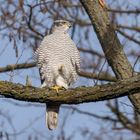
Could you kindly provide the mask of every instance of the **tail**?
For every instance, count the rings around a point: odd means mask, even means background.
[[[48,104],[50,105],[46,105],[46,124],[50,130],[52,130],[56,128],[58,123],[58,117],[59,109],[60,105],[52,105]]]

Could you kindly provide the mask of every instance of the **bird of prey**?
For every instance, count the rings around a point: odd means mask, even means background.
[[[49,35],[45,36],[40,45],[37,49],[35,53],[35,54],[37,61],[37,66],[38,64],[41,80],[41,87],[48,87],[54,89],[58,92],[60,88],[68,89],[69,86],[76,80],[78,76],[78,72],[80,71],[80,57],[79,52],[75,44],[71,38],[68,33],[68,31],[71,26],[70,22],[63,20],[56,20],[53,25],[52,28],[51,32]],[[51,104],[46,104],[47,107],[46,112],[46,122],[49,129],[52,130],[56,128],[57,126],[59,109],[60,105],[55,105],[57,104],[49,103]]]

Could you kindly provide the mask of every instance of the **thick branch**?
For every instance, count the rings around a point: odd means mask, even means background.
[[[132,67],[129,62],[123,50],[123,48],[119,40],[112,24],[111,23],[106,9],[101,7],[98,0],[81,0],[82,4],[90,18],[96,32],[99,40],[101,44],[107,60],[108,62],[115,74],[117,79],[122,79],[129,78],[133,75],[133,71]],[[140,94],[135,94],[137,95],[130,95],[129,98],[140,114]]]
[[[90,87],[80,87],[75,89],[63,90],[59,91],[59,93],[56,93],[56,91],[48,89],[43,88],[43,89],[32,87],[24,86],[20,84],[16,84],[9,82],[0,81],[0,94],[4,96],[4,97],[11,98],[24,101],[34,102],[47,103],[51,102],[63,104],[77,104],[85,102],[87,102],[102,101],[115,98],[124,96],[140,92],[140,74],[139,76],[131,78],[126,80],[120,81],[110,84],[111,83],[107,84],[98,86]]]

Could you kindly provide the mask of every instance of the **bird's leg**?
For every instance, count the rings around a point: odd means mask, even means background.
[[[55,85],[56,86],[50,87],[50,89],[55,90],[56,90],[57,94],[59,91],[60,90],[65,89],[63,87]]]
[[[102,8],[105,8],[106,6],[105,1],[103,0],[98,0],[100,5],[101,5]]]

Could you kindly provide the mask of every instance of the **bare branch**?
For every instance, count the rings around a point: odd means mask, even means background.
[[[26,63],[16,64],[7,65],[6,67],[0,67],[0,73],[5,72],[16,70],[23,69],[31,68],[36,66],[36,63],[34,62],[30,63]]]
[[[79,72],[79,74],[80,76],[92,79],[102,80],[105,81],[109,81],[114,82],[118,80],[114,77],[108,74],[102,72],[98,75],[94,73],[86,72],[83,71]]]
[[[78,50],[85,53],[89,53],[90,54],[99,56],[101,58],[105,58],[103,54],[99,53],[96,51],[83,48],[78,48]]]
[[[131,36],[122,31],[118,29],[117,28],[118,33],[119,33],[128,39],[134,42],[139,45],[140,45],[140,41],[136,40],[138,39],[133,39],[135,38]]]
[[[133,71],[132,67],[125,54],[123,50],[123,47],[118,38],[115,32],[113,25],[110,21],[109,16],[106,9],[101,7],[98,0],[91,0],[83,1],[85,0],[80,0],[82,4],[90,18],[96,33],[98,38],[100,42],[106,58],[113,71],[116,76],[117,79],[123,79],[132,77],[133,73]],[[140,94],[135,94],[137,95],[130,95],[129,98],[132,103],[138,111],[140,114]]]
[[[33,8],[33,7],[29,5],[28,5],[30,9],[29,20],[28,18],[27,24],[30,30],[36,34],[42,37],[44,37],[44,35],[40,33],[33,28],[31,24],[33,11],[32,12]]]
[[[140,75],[136,76],[129,79],[120,81],[110,84],[100,85],[92,87],[81,87],[74,89],[64,90],[60,90],[58,94],[56,91],[44,88],[43,89],[32,87],[25,86],[20,84],[15,84],[10,82],[0,81],[0,94],[7,98],[11,98],[23,101],[33,102],[48,103],[52,102],[58,104],[56,103],[63,104],[77,104],[81,103],[88,102],[102,101],[115,98],[129,95],[140,92]]]
[[[132,10],[128,10],[116,9],[112,9],[108,8],[108,10],[107,8],[108,12],[112,12],[122,14],[140,14],[140,10],[138,9]]]
[[[116,28],[121,28],[125,29],[132,30],[139,32],[140,32],[140,27],[134,26],[121,25],[116,25],[115,24]]]
[[[91,73],[82,71],[80,72],[79,73],[80,76],[92,79],[96,79],[106,81],[112,81],[112,82],[116,81],[116,78],[108,74],[104,73],[100,73],[100,75],[93,73]],[[15,70],[26,69],[34,67],[36,67],[36,63],[34,62],[30,62],[32,63],[28,63],[14,64],[8,65],[5,67],[0,67],[0,73],[5,72],[11,71]]]
[[[123,127],[128,129],[134,132],[139,135],[140,134],[140,130],[139,127],[135,126],[137,125],[133,123],[135,122],[133,122],[126,116],[117,108],[112,106],[112,105],[108,103],[107,105],[110,109],[117,117],[119,121],[123,126]]]
[[[117,119],[114,119],[109,116],[102,116],[98,115],[95,113],[96,114],[86,111],[80,110],[79,108],[72,106],[63,106],[63,108],[69,109],[73,109],[72,110],[77,112],[78,113],[92,117],[99,119],[108,121],[117,122]]]

